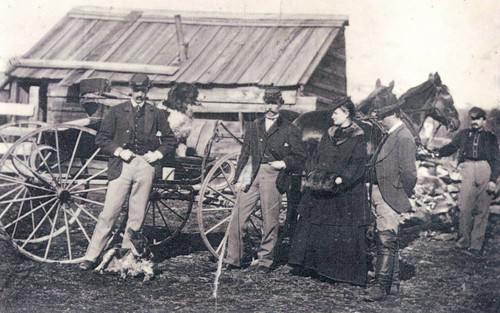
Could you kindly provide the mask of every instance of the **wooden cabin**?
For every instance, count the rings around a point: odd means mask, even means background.
[[[86,117],[79,95],[79,83],[82,79],[95,77],[108,79],[117,99],[101,99],[105,104],[114,105],[128,98],[127,82],[135,72],[146,72],[154,83],[148,97],[155,102],[166,99],[168,91],[174,82],[188,82],[198,85],[200,106],[196,108],[196,118],[232,118],[240,112],[246,115],[262,111],[264,89],[272,84],[282,90],[286,108],[299,112],[311,111],[328,105],[335,95],[346,95],[346,59],[344,30],[348,23],[348,18],[330,15],[313,16],[299,15],[217,15],[212,13],[177,12],[153,10],[133,10],[90,7],[76,7],[54,26],[42,39],[20,58],[11,60],[10,68],[0,87],[8,96],[7,102],[33,104],[36,109],[34,119],[54,123],[65,122]]]

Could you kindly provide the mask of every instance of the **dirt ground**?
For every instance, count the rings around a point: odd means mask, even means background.
[[[27,259],[13,250],[7,242],[0,240],[0,312],[212,312],[492,312],[500,312],[500,215],[491,215],[485,247],[485,257],[475,258],[454,250],[454,233],[449,229],[438,230],[432,225],[417,225],[403,230],[403,240],[401,252],[402,268],[402,295],[388,297],[385,301],[370,303],[363,301],[364,287],[323,280],[316,277],[293,276],[284,261],[288,244],[284,243],[280,250],[282,264],[270,274],[256,273],[249,269],[237,271],[223,272],[220,280],[217,300],[212,297],[216,264],[203,244],[195,226],[187,227],[183,234],[167,245],[155,249],[155,259],[161,272],[152,281],[143,283],[141,278],[128,278],[124,281],[118,275],[83,272],[74,264],[47,264]]]

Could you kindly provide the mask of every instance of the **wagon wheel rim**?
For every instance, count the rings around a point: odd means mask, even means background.
[[[21,137],[34,131],[39,128],[48,126],[48,124],[43,122],[35,121],[20,121],[18,122],[8,123],[0,126],[0,143],[13,143]]]
[[[35,121],[21,121],[5,124],[0,126],[0,154],[3,156],[15,142],[24,136],[31,133],[39,128],[48,126],[48,124],[43,122]],[[8,165],[4,165],[9,167],[13,171],[17,170],[14,163]],[[17,148],[20,149],[20,147]]]
[[[224,235],[228,227],[236,201],[238,191],[238,187],[230,184],[233,178],[226,175],[226,171],[222,170],[229,162],[234,166],[239,152],[233,152],[219,159],[208,172],[203,182],[199,192],[197,216],[199,231],[203,241],[210,252],[214,257],[219,258],[224,244]],[[248,233],[259,235],[262,219],[257,205],[252,214],[248,226],[252,231]],[[219,183],[211,184],[213,181],[224,180],[226,188],[218,189]]]
[[[45,262],[72,263],[80,262],[83,258],[97,220],[97,215],[102,209],[107,180],[104,175],[107,169],[106,163],[99,159],[99,149],[92,146],[96,132],[89,128],[73,125],[57,125],[42,127],[20,138],[0,160],[0,185],[5,193],[0,197],[0,224],[9,241],[18,251],[32,259]],[[30,150],[19,156],[19,146],[30,144]],[[16,168],[22,168],[22,171],[12,171],[12,160],[16,163]]]
[[[153,186],[146,209],[145,219],[143,225],[143,232],[149,240],[150,244],[157,245],[168,242],[180,234],[181,231],[188,221],[194,203],[195,193],[192,188],[180,189],[175,186],[162,185],[158,184]]]

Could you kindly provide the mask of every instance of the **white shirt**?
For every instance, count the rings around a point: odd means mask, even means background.
[[[144,101],[140,103],[135,102],[135,101],[132,97],[131,100],[132,105],[134,108],[138,106],[141,107],[144,105]]]
[[[399,126],[403,125],[403,122],[401,120],[397,121],[388,131],[388,134],[390,134],[396,130]]]
[[[270,131],[269,130],[271,127],[276,121],[277,120],[273,120],[271,119],[265,118],[265,127],[266,131]]]

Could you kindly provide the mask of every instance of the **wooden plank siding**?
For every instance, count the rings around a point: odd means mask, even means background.
[[[36,60],[85,61],[170,66],[179,68],[173,75],[149,74],[154,86],[147,96],[158,103],[166,99],[174,82],[193,82],[199,89],[199,101],[204,105],[194,109],[199,116],[223,116],[232,119],[239,112],[245,112],[247,117],[262,110],[264,89],[271,84],[282,89],[286,107],[303,112],[327,105],[337,95],[345,95],[347,88],[344,27],[348,25],[347,19],[336,16],[277,16],[248,14],[243,17],[230,15],[220,16],[204,13],[181,13],[184,41],[187,45],[187,60],[180,61],[174,14],[166,11],[138,11],[123,9],[102,9],[82,7],[72,10],[22,58]],[[42,86],[40,100],[45,101],[44,106],[48,122],[64,122],[87,117],[78,97],[79,82],[83,79],[92,77],[109,79],[113,88],[112,93],[119,99],[98,99],[105,105],[115,105],[125,100],[129,93],[128,82],[134,72],[99,70],[82,70],[67,68],[36,68],[33,62],[30,68],[13,68],[10,72],[9,82],[15,86]]]
[[[322,108],[330,104],[333,98],[340,95],[343,96],[347,95],[346,63],[345,50],[345,41],[344,32],[342,31],[337,35],[324,56],[315,69],[303,89],[303,95],[308,96],[316,96],[318,100],[318,108]]]
[[[302,28],[296,35],[287,47],[287,48],[281,55],[279,59],[275,62],[271,68],[260,82],[263,85],[270,85],[277,82],[281,79],[282,76],[295,58],[296,58],[299,53],[301,49],[308,41],[314,30],[311,28]]]
[[[158,54],[162,47],[160,43],[154,44],[149,43],[144,45],[130,58],[126,61],[120,58],[120,62],[131,63],[145,63],[141,60],[147,60],[146,64],[154,64],[150,60],[154,59],[154,56]],[[163,39],[165,38],[172,37],[173,39],[175,33],[171,31],[175,27],[172,25],[161,25],[153,35]],[[109,78],[110,80],[123,81],[129,78],[130,74],[117,73],[113,73]]]
[[[188,50],[188,55],[190,56],[186,61],[182,63],[182,68],[177,72],[173,76],[169,77],[169,81],[190,82],[194,82],[188,77],[183,77],[183,74],[195,63],[202,53],[211,42],[217,35],[221,28],[217,26],[202,27],[199,32],[195,33],[198,35],[194,39],[190,44]]]
[[[197,81],[207,71],[212,67],[212,65],[235,37],[238,33],[237,28],[229,27],[224,27],[219,29],[210,42],[207,43],[203,49],[209,53],[200,53],[187,69],[183,73],[178,75],[180,81],[188,81],[189,78],[192,81]]]
[[[243,27],[238,27],[235,32],[236,35],[219,55],[218,57],[206,71],[198,78],[197,82],[200,84],[209,84],[214,82],[217,78],[229,65],[233,59],[237,56],[239,51],[247,40],[251,34],[247,28]]]
[[[170,47],[177,47],[177,36],[174,30],[168,39],[157,39],[162,43],[161,47],[159,51],[151,60],[151,64],[160,65],[168,65],[174,63],[178,63],[179,53],[179,48],[173,49]],[[183,25],[184,38],[186,42],[191,42],[198,34],[202,29],[202,27],[198,25]],[[157,81],[165,81],[170,80],[170,77],[161,75],[158,75],[152,78]],[[192,57],[192,51],[190,52],[188,46],[188,59]],[[172,23],[172,27],[175,28],[175,27]]]
[[[82,60],[89,61],[102,61],[101,59],[109,53],[112,48],[119,45],[121,40],[125,40],[127,32],[134,28],[131,21],[127,22],[117,21],[111,20],[113,21],[103,21],[100,29],[96,29],[97,36],[93,39],[89,39],[92,44],[88,45],[88,54],[81,57]],[[80,70],[73,70],[63,78],[60,84],[66,86],[73,84],[74,81],[90,75],[94,71]],[[87,45],[87,43],[82,43],[83,45]]]
[[[263,45],[263,41],[267,40],[271,34],[270,30],[264,27],[246,28],[240,33],[244,34],[244,41],[240,39],[241,47],[235,54],[231,61],[227,65],[222,72],[217,75],[213,81],[216,84],[236,84],[239,77],[243,76],[245,69],[245,64],[250,64],[253,60],[251,54],[252,50],[258,50]],[[254,53],[253,58],[257,57]]]
[[[301,48],[297,53],[294,59],[290,63],[288,67],[284,67],[285,71],[280,77],[275,83],[277,85],[281,85],[285,84],[290,81],[299,81],[305,71],[309,68],[311,63],[314,59],[315,55],[320,48],[328,37],[331,31],[332,30],[323,28],[319,29],[312,29],[314,30],[311,35],[308,39],[308,44],[301,47]]]
[[[123,42],[127,40],[129,37],[136,29],[141,23],[139,19],[140,15],[139,15],[134,19],[130,19],[127,27],[123,27],[127,30],[116,38],[118,38],[113,44],[113,45],[103,52],[105,52],[97,59],[100,61],[105,61],[121,46]],[[84,73],[79,79],[83,79],[91,77],[96,71],[91,70]]]
[[[53,51],[53,47],[61,40],[62,40],[71,29],[78,21],[76,19],[72,19],[65,17],[61,22],[54,30],[47,35],[42,38],[30,51],[26,54],[27,58],[43,58],[48,52]],[[28,77],[37,78],[40,76],[37,75],[38,71],[37,69],[21,68],[16,68],[11,74],[12,76],[19,77]],[[52,37],[48,35],[52,33]]]
[[[286,49],[296,36],[300,29],[292,28],[279,28],[274,33],[271,39],[267,41],[261,51],[268,51],[268,53],[260,53],[248,67],[248,69],[239,80],[240,83],[245,82],[261,82]]]
[[[317,63],[318,50],[330,39],[331,33],[347,25],[347,20],[332,16],[305,17],[295,16],[282,16],[277,19],[267,15],[248,15],[244,18],[231,16],[214,18],[197,13],[182,15],[182,21],[186,34],[184,38],[188,46],[188,60],[182,63],[178,61],[179,46],[172,40],[175,36],[174,16],[162,11],[103,10],[88,8],[75,8],[65,17],[66,23],[59,26],[52,37],[46,39],[45,51],[40,58],[59,60],[90,60],[102,62],[145,64],[155,63],[167,66],[174,64],[179,67],[179,71],[171,76],[159,75],[152,79],[163,84],[169,84],[175,81],[195,82],[201,85],[253,85],[264,86],[272,84],[288,87],[300,86],[299,79],[305,79],[304,73],[312,74],[310,66]],[[89,77],[101,77],[120,82],[127,82],[132,74],[124,72],[120,73],[109,73],[91,70],[33,69],[26,69],[22,77],[42,79],[62,79],[61,85],[70,85]],[[213,34],[212,41],[207,41],[206,33],[216,29],[220,35]],[[111,28],[118,23],[123,30],[119,32],[115,31],[106,36]],[[99,42],[99,44],[89,44],[89,42]],[[100,45],[101,49],[91,49]]]

